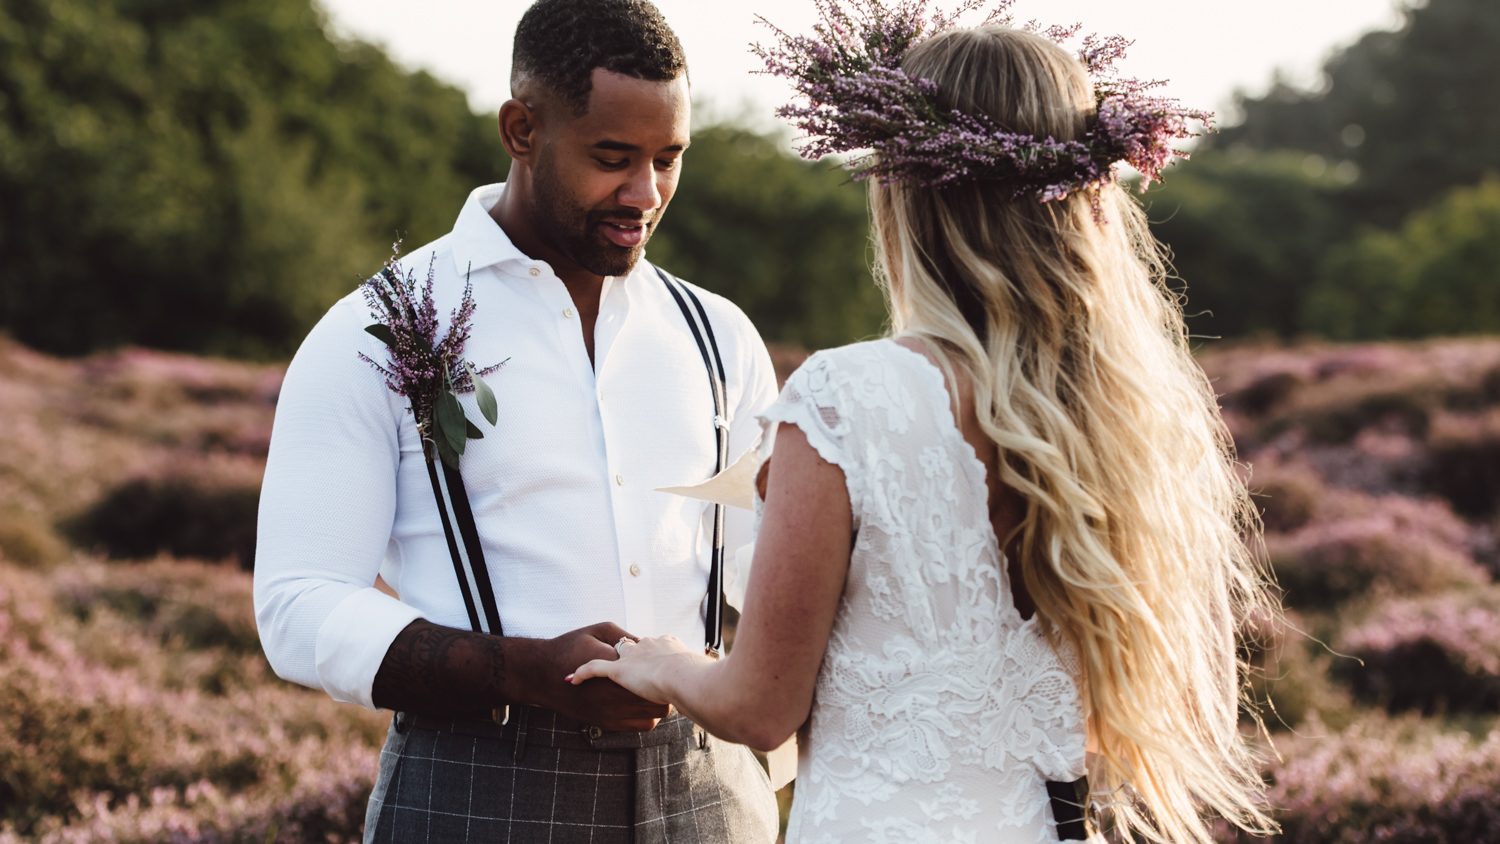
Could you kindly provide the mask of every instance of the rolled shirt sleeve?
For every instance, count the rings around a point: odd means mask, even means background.
[[[335,699],[375,709],[370,690],[386,653],[398,633],[423,613],[372,588],[390,543],[396,508],[396,477],[401,458],[399,435],[407,404],[358,353],[383,361],[383,347],[363,330],[369,320],[356,292],[338,303],[314,328],[292,361],[280,394],[260,501],[254,581],[255,612],[263,648],[274,671],[285,680],[324,690]]]

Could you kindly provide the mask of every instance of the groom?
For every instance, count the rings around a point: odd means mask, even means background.
[[[472,633],[411,413],[359,354],[384,361],[387,349],[363,329],[374,321],[358,293],[341,300],[314,328],[291,364],[281,395],[262,495],[255,579],[256,612],[265,652],[279,675],[365,707],[395,710],[366,819],[365,841],[770,842],[777,836],[776,806],[765,776],[748,749],[714,740],[684,718],[602,679],[571,686],[563,678],[590,658],[613,658],[621,637],[671,633],[688,642],[703,641],[712,521],[706,504],[653,490],[701,481],[713,473],[716,454],[714,399],[696,340],[663,277],[641,257],[675,190],[689,133],[689,87],[681,44],[647,0],[537,0],[515,32],[511,99],[499,111],[499,131],[513,162],[507,183],[475,189],[463,206],[451,233],[408,254],[403,268],[432,274],[440,316],[458,304],[468,279],[476,305],[466,357],[480,366],[509,361],[487,380],[499,398],[499,421],[470,443],[461,465],[506,636]],[[744,314],[720,297],[698,290],[724,362],[731,461],[749,446],[760,428],[753,417],[775,398],[768,352]],[[745,525],[730,519],[728,548],[736,548]],[[510,717],[502,726],[490,714],[508,705]],[[375,589],[378,574],[399,596]]]

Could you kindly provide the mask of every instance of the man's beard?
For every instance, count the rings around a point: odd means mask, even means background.
[[[554,248],[583,269],[600,276],[626,276],[639,260],[659,218],[659,212],[648,222],[640,210],[621,208],[605,211],[589,211],[571,201],[557,176],[552,156],[544,151],[534,172],[536,216],[539,232]],[[603,220],[643,222],[644,228],[642,243],[634,247],[623,247],[608,241],[601,232]]]

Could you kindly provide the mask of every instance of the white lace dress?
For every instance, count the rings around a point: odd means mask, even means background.
[[[988,513],[985,469],[954,423],[941,371],[924,357],[886,339],[817,353],[792,375],[776,403],[760,418],[768,428],[781,421],[798,425],[823,458],[843,469],[847,482],[856,533],[847,581],[817,680],[809,724],[803,732],[787,844],[859,842],[1057,842],[1045,780],[1072,781],[1084,774],[1086,735],[1074,660],[1058,656],[1033,619],[1023,622],[1013,603]]]

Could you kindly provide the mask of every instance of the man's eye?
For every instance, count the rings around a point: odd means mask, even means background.
[[[670,159],[668,160],[658,160],[657,163],[658,168],[662,170],[671,170],[676,168],[681,160],[677,159]]]
[[[604,167],[612,169],[617,169],[625,166],[628,164],[628,160],[612,160],[600,158],[595,159]]]

